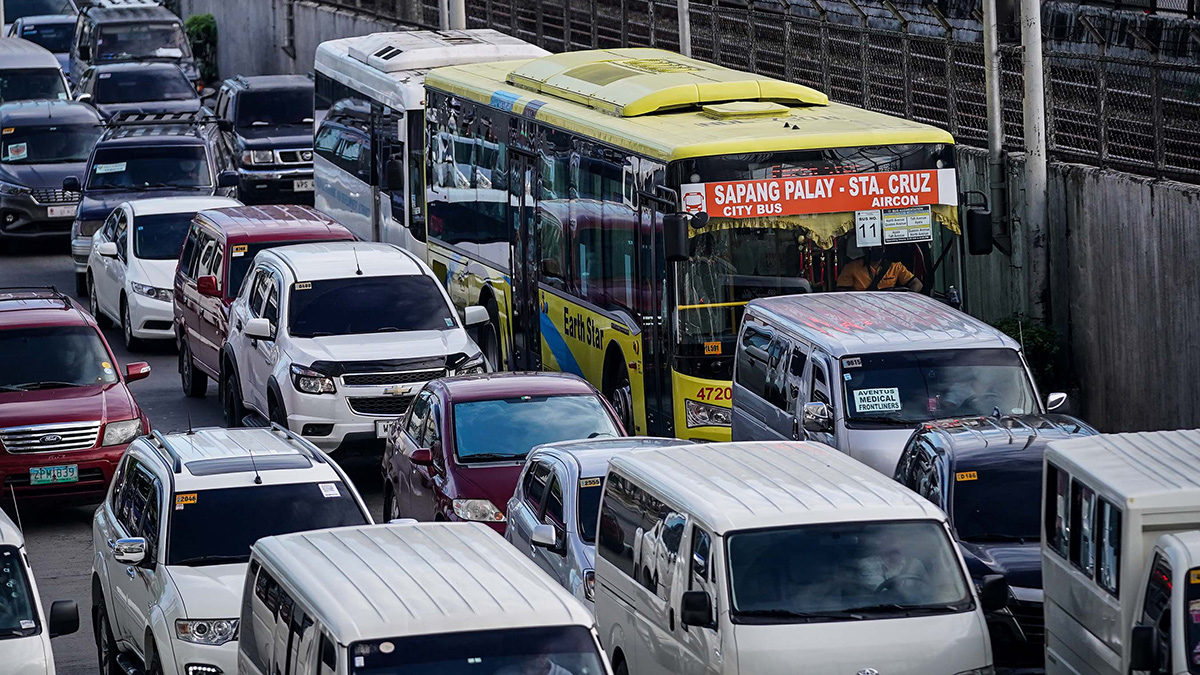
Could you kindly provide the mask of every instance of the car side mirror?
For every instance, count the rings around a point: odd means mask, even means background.
[[[1069,396],[1065,393],[1059,392],[1055,392],[1048,395],[1046,403],[1046,407],[1049,412],[1061,412],[1066,413],[1069,409]]]
[[[404,164],[402,159],[390,159],[386,162],[385,169],[385,175],[386,185],[389,190],[394,191],[404,188]]]
[[[147,378],[151,372],[151,366],[145,362],[136,362],[127,364],[126,369],[126,381],[131,382]]]
[[[111,241],[106,241],[99,244],[96,248],[97,254],[103,257],[112,258],[118,257],[118,248],[116,243]]]
[[[804,404],[802,411],[802,421],[804,430],[815,433],[827,433],[833,430],[833,418],[832,413],[828,405],[822,402],[811,402]]]
[[[667,262],[683,262],[689,259],[688,222],[689,218],[685,213],[674,213],[663,216],[663,229],[665,256]]]
[[[218,286],[216,277],[212,275],[204,275],[197,278],[197,291],[200,295],[208,297],[220,297],[221,293]]]
[[[485,307],[477,306],[469,306],[464,309],[464,323],[468,326],[474,326],[487,323],[491,320]]]
[[[1157,672],[1159,663],[1159,656],[1158,652],[1159,642],[1156,627],[1140,625],[1132,628],[1130,643],[1130,650],[1129,671],[1144,671]]]
[[[64,191],[71,192],[81,192],[82,190],[79,178],[75,176],[67,176],[63,178],[62,186]]]
[[[1005,608],[1008,604],[1009,596],[1009,589],[1007,579],[1002,575],[987,575],[982,578],[979,592],[980,604],[983,611],[988,612],[998,611]]]
[[[93,94],[84,92],[77,95],[76,100],[83,103],[92,104],[93,102]]]
[[[77,632],[79,628],[79,614],[77,603],[72,600],[59,600],[52,603],[48,619],[48,625],[51,639]]]
[[[428,466],[432,465],[432,450],[428,448],[416,448],[410,452],[409,458],[412,464],[420,466]]]
[[[971,255],[988,255],[993,251],[994,245],[991,214],[990,210],[968,209],[966,214],[967,220],[966,232],[968,243],[968,250]]]
[[[147,551],[147,544],[145,539],[140,537],[133,537],[131,538],[123,538],[116,541],[113,547],[113,557],[119,563],[131,566],[139,565],[144,561]]]
[[[275,337],[275,332],[269,320],[265,318],[260,317],[253,318],[246,322],[244,330],[244,334],[251,339],[258,340],[273,341]]]
[[[218,188],[229,188],[238,186],[238,174],[233,171],[222,171],[218,177]]]
[[[557,530],[552,524],[540,523],[533,526],[530,538],[532,546],[546,549],[556,553],[563,553],[565,550],[560,542]]]
[[[707,592],[703,590],[690,590],[682,593],[680,612],[680,623],[685,626],[695,626],[705,628],[710,628],[714,626],[711,600]]]

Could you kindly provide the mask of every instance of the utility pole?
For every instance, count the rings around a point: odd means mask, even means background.
[[[439,16],[439,29],[445,31],[450,29],[450,22],[449,13],[450,15],[449,4],[450,0],[438,0]]]
[[[993,235],[1008,234],[1004,224],[1007,218],[1006,171],[1003,149],[1004,133],[1000,82],[1001,78],[1001,58],[999,42],[996,0],[982,0],[984,50],[983,59],[984,63],[987,125],[989,200]]]
[[[680,45],[680,53],[686,56],[691,57],[690,12],[690,0],[677,0],[678,14],[678,29]]]
[[[466,19],[465,0],[449,0],[449,27],[453,30],[466,30]]]
[[[1043,68],[1040,0],[1021,0],[1024,90],[1023,122],[1026,157],[1024,172],[1026,195],[1025,231],[1026,229],[1029,294],[1029,311],[1032,318],[1047,319],[1048,263],[1047,210],[1047,156],[1045,86]]]

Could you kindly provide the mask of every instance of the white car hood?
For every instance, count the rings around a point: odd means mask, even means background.
[[[150,285],[158,288],[169,289],[173,288],[175,273],[178,261],[172,259],[166,260],[156,260],[134,259],[130,267],[129,280]]]
[[[293,338],[293,346],[311,361],[362,361],[433,357],[459,353],[476,354],[480,351],[463,329],[439,331],[420,331],[346,335],[311,338]]]
[[[240,615],[242,590],[246,579],[247,563],[228,564],[192,567],[186,566],[172,566],[167,569],[182,601],[187,617],[202,619],[236,618]]]
[[[0,640],[0,659],[5,675],[47,675],[55,672],[51,664],[52,655],[46,653],[45,644],[42,635],[22,638],[15,638]],[[48,629],[43,624],[43,630]]]

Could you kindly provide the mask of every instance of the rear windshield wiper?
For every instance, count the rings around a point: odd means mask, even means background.
[[[855,620],[861,620],[865,618],[856,610],[820,612],[807,612],[777,608],[773,609],[738,610],[736,614],[741,617],[746,617],[776,619],[796,619],[809,621],[820,620],[838,620],[842,621]]]
[[[249,555],[204,555],[185,559],[173,562],[172,565],[200,565],[219,564],[242,563],[248,560]]]

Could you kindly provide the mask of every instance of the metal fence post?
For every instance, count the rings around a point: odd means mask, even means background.
[[[1107,164],[1108,152],[1107,68],[1107,51],[1108,41],[1093,24],[1088,16],[1080,17],[1080,22],[1087,30],[1100,47],[1100,53],[1095,62],[1098,95],[1097,108],[1097,125],[1099,165],[1103,167]],[[1048,107],[1048,114],[1052,115],[1055,108],[1053,101],[1054,90],[1051,90],[1051,103]],[[1054,135],[1048,132],[1047,137],[1052,150],[1054,145]]]
[[[1154,146],[1154,162],[1156,174],[1161,177],[1165,175],[1166,169],[1164,138],[1164,94],[1162,78],[1162,71],[1161,52],[1155,50],[1155,61],[1151,64],[1152,70],[1152,79]]]
[[[621,30],[621,47],[625,48],[629,46],[628,41],[628,24],[629,18],[626,4],[626,0],[620,0]]]
[[[591,45],[593,49],[599,48],[598,29],[598,13],[597,4],[599,0],[590,0],[591,30]]]

